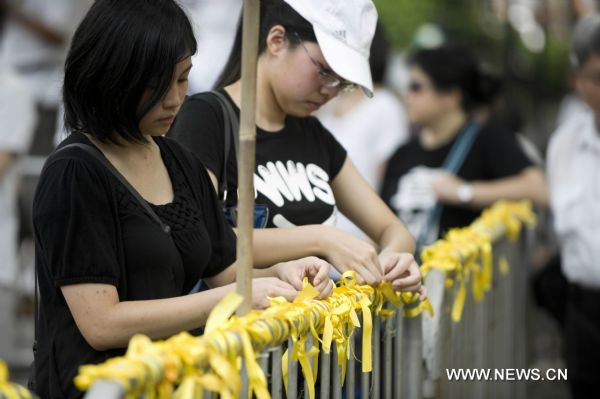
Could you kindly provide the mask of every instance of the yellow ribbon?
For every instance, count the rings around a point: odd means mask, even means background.
[[[0,397],[3,397],[7,399],[29,399],[33,397],[30,392],[22,386],[9,382],[9,375],[8,368],[4,362],[5,361],[0,360]]]
[[[98,379],[110,379],[121,383],[126,390],[128,399],[142,394],[151,399],[162,399],[172,396],[178,399],[198,398],[202,391],[216,392],[224,398],[238,398],[241,388],[240,370],[242,357],[246,365],[249,384],[249,395],[254,395],[260,399],[268,398],[266,379],[256,360],[256,353],[291,339],[292,345],[284,355],[282,365],[284,380],[287,386],[287,360],[289,356],[300,363],[311,399],[315,397],[314,384],[318,370],[318,355],[320,350],[331,354],[331,345],[335,342],[343,385],[348,361],[352,353],[351,338],[356,328],[362,327],[362,371],[367,372],[372,370],[372,317],[389,318],[400,309],[405,317],[414,317],[425,311],[432,313],[432,307],[428,300],[420,300],[418,294],[395,292],[390,283],[383,283],[376,287],[358,285],[354,272],[346,272],[329,298],[321,301],[316,299],[318,292],[307,283],[294,302],[290,303],[283,298],[270,298],[271,306],[263,311],[252,311],[242,318],[232,314],[242,301],[237,295],[228,295],[211,311],[203,337],[194,337],[184,332],[167,340],[152,343],[146,338],[136,336],[131,341],[126,355],[96,366],[82,366],[75,382],[78,388],[86,389]],[[484,212],[470,227],[451,230],[443,239],[423,249],[421,271],[423,277],[433,268],[446,273],[445,285],[454,295],[451,311],[452,321],[460,322],[469,284],[475,301],[480,301],[491,288],[493,278],[492,243],[505,236],[514,240],[519,235],[523,225],[530,226],[536,222],[530,204],[500,202]],[[500,273],[508,271],[506,259],[499,259]],[[0,377],[0,389],[7,385]],[[312,337],[312,344],[307,348],[308,337]]]

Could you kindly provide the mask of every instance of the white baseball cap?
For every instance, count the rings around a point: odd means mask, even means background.
[[[312,24],[318,43],[325,59],[334,72],[341,77],[360,86],[368,97],[373,97],[373,86],[369,62],[370,47],[375,32],[377,20],[377,12],[372,0],[283,0],[305,19]]]

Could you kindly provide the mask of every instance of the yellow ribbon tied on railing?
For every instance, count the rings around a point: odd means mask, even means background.
[[[17,384],[9,382],[9,375],[8,368],[4,361],[0,360],[0,398],[13,399],[32,399],[32,394],[28,390]]]
[[[467,284],[471,284],[472,295],[475,302],[481,301],[492,286],[493,276],[493,255],[492,251],[493,243],[504,237],[513,240],[519,237],[523,226],[531,227],[535,225],[536,221],[530,202],[526,201],[518,202],[499,201],[490,208],[483,211],[480,217],[467,227],[451,229],[444,238],[423,249],[421,253],[422,264],[421,271],[424,276],[432,269],[438,269],[446,274],[446,288],[454,291],[454,301],[450,311],[453,322],[460,322],[467,294]],[[498,267],[501,274],[508,274],[509,267],[506,259],[500,258]]]

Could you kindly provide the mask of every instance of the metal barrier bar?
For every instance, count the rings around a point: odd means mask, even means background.
[[[340,365],[338,361],[338,351],[337,344],[335,344],[333,350],[333,356],[332,367],[330,371],[332,373],[333,379],[331,398],[335,399],[341,399],[342,393],[341,375],[340,370]]]
[[[288,341],[288,374],[287,395],[287,399],[296,399],[298,392],[298,362],[293,360],[292,361],[292,357],[291,350],[293,346],[293,342],[291,338]]]
[[[331,353],[327,354],[328,353],[321,352],[320,357],[319,371],[320,397],[325,398],[329,396],[330,392],[329,392],[331,381]]]
[[[383,345],[383,385],[383,399],[392,399],[393,385],[392,373],[393,365],[393,339],[395,332],[394,317],[389,317],[385,322]]]
[[[356,367],[355,356],[353,352],[351,352],[347,361],[347,367],[345,383],[346,394],[346,398],[351,399],[355,398],[355,391],[357,383],[356,380]],[[354,350],[357,337],[353,336],[350,338],[351,342],[351,346],[352,350]],[[333,371],[339,373],[339,369],[336,362],[336,367]],[[337,356],[335,361],[337,362]]]
[[[380,399],[381,385],[381,358],[380,354],[381,338],[381,317],[374,317],[373,320],[372,346],[373,352],[372,363],[373,367],[372,374],[373,394],[372,399]]]
[[[492,286],[480,302],[475,302],[471,293],[473,273],[463,275],[466,293],[461,322],[454,322],[449,315],[463,280],[456,279],[451,289],[445,289],[446,274],[438,270],[430,270],[426,284],[435,313],[433,319],[428,316],[407,318],[400,311],[385,321],[373,314],[373,331],[372,340],[373,370],[369,373],[361,373],[360,394],[364,398],[406,399],[428,397],[440,399],[453,398],[525,398],[525,383],[496,381],[449,381],[446,369],[513,369],[526,367],[525,348],[527,272],[529,236],[523,233],[518,244],[504,240],[495,243],[494,250]],[[337,356],[338,344],[334,342],[331,354],[320,353],[317,398],[342,399],[341,374]],[[271,382],[271,394],[274,399],[283,397],[281,370],[282,346],[276,346],[259,355],[258,362]],[[357,343],[361,342],[362,331],[358,328],[352,336],[344,386],[345,398],[354,399],[356,391],[356,367],[355,358],[358,354]],[[125,392],[120,384],[101,380],[88,391],[85,398],[123,398]],[[298,362],[293,360],[290,351],[288,358],[288,386],[286,398],[297,399],[299,382],[303,388],[302,397],[307,397],[306,381],[298,381]],[[509,273],[502,269],[500,259],[506,259],[510,267]],[[310,337],[306,343],[306,350],[310,349],[314,338]],[[287,346],[291,349],[293,340],[287,339]],[[242,392],[241,397],[247,397],[247,392]],[[310,359],[311,368],[315,361]],[[247,388],[247,380],[242,384]],[[203,397],[216,397],[211,394]]]
[[[283,351],[281,346],[277,346],[277,347],[270,349],[271,356],[272,360],[271,365],[271,395],[272,399],[281,399],[283,394],[282,363],[282,359]]]
[[[115,381],[99,380],[88,390],[85,396],[86,399],[98,399],[125,398],[125,391],[122,385]]]
[[[403,314],[399,311],[394,318],[395,322],[396,331],[394,339],[394,365],[394,385],[393,389],[394,399],[402,399],[402,383],[404,370],[407,366],[403,360],[403,341]]]

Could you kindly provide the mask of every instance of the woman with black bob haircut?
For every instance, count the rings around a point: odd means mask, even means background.
[[[269,210],[265,223],[254,231],[254,248],[255,264],[259,267],[301,256],[315,255],[326,259],[341,272],[355,271],[359,281],[375,285],[384,280],[391,282],[397,290],[420,291],[420,275],[413,257],[414,241],[403,225],[385,205],[356,169],[343,148],[312,114],[324,104],[340,93],[358,88],[371,98],[373,90],[369,61],[369,50],[377,22],[377,13],[371,0],[262,0],[260,10],[259,53],[257,69],[256,148],[256,168],[254,172],[256,203]],[[217,92],[199,93],[187,99],[169,134],[193,151],[204,163],[215,187],[228,206],[236,206],[237,168],[235,145],[226,146],[225,134],[231,120],[238,121],[241,96],[241,22],[231,55],[216,85]],[[335,227],[336,214],[338,209],[366,233],[374,243],[361,240]]]
[[[468,226],[480,213],[481,209],[501,199],[513,200],[530,199],[537,205],[545,206],[547,202],[546,186],[542,171],[533,165],[517,142],[515,133],[483,116],[499,96],[502,85],[498,78],[483,73],[473,55],[464,47],[449,44],[438,48],[417,50],[410,58],[410,81],[405,100],[409,121],[418,129],[418,134],[397,150],[388,163],[381,195],[417,238],[418,246],[426,245],[445,234],[450,228]]]
[[[72,383],[80,365],[97,363],[123,353],[130,338],[139,333],[158,339],[203,326],[212,308],[225,294],[234,290],[235,268],[235,235],[223,218],[218,200],[203,166],[194,156],[172,140],[164,137],[183,101],[196,42],[186,15],[173,0],[96,0],[75,34],[65,67],[64,97],[67,127],[71,133],[50,156],[42,171],[33,206],[36,247],[36,266],[40,296],[35,359],[35,392],[42,398],[76,398],[82,396]],[[259,308],[268,306],[268,297],[282,296],[289,300],[295,297],[306,275],[324,297],[331,291],[328,263],[313,257],[279,264],[254,272],[252,305]],[[186,295],[201,277],[211,289],[200,293]]]

